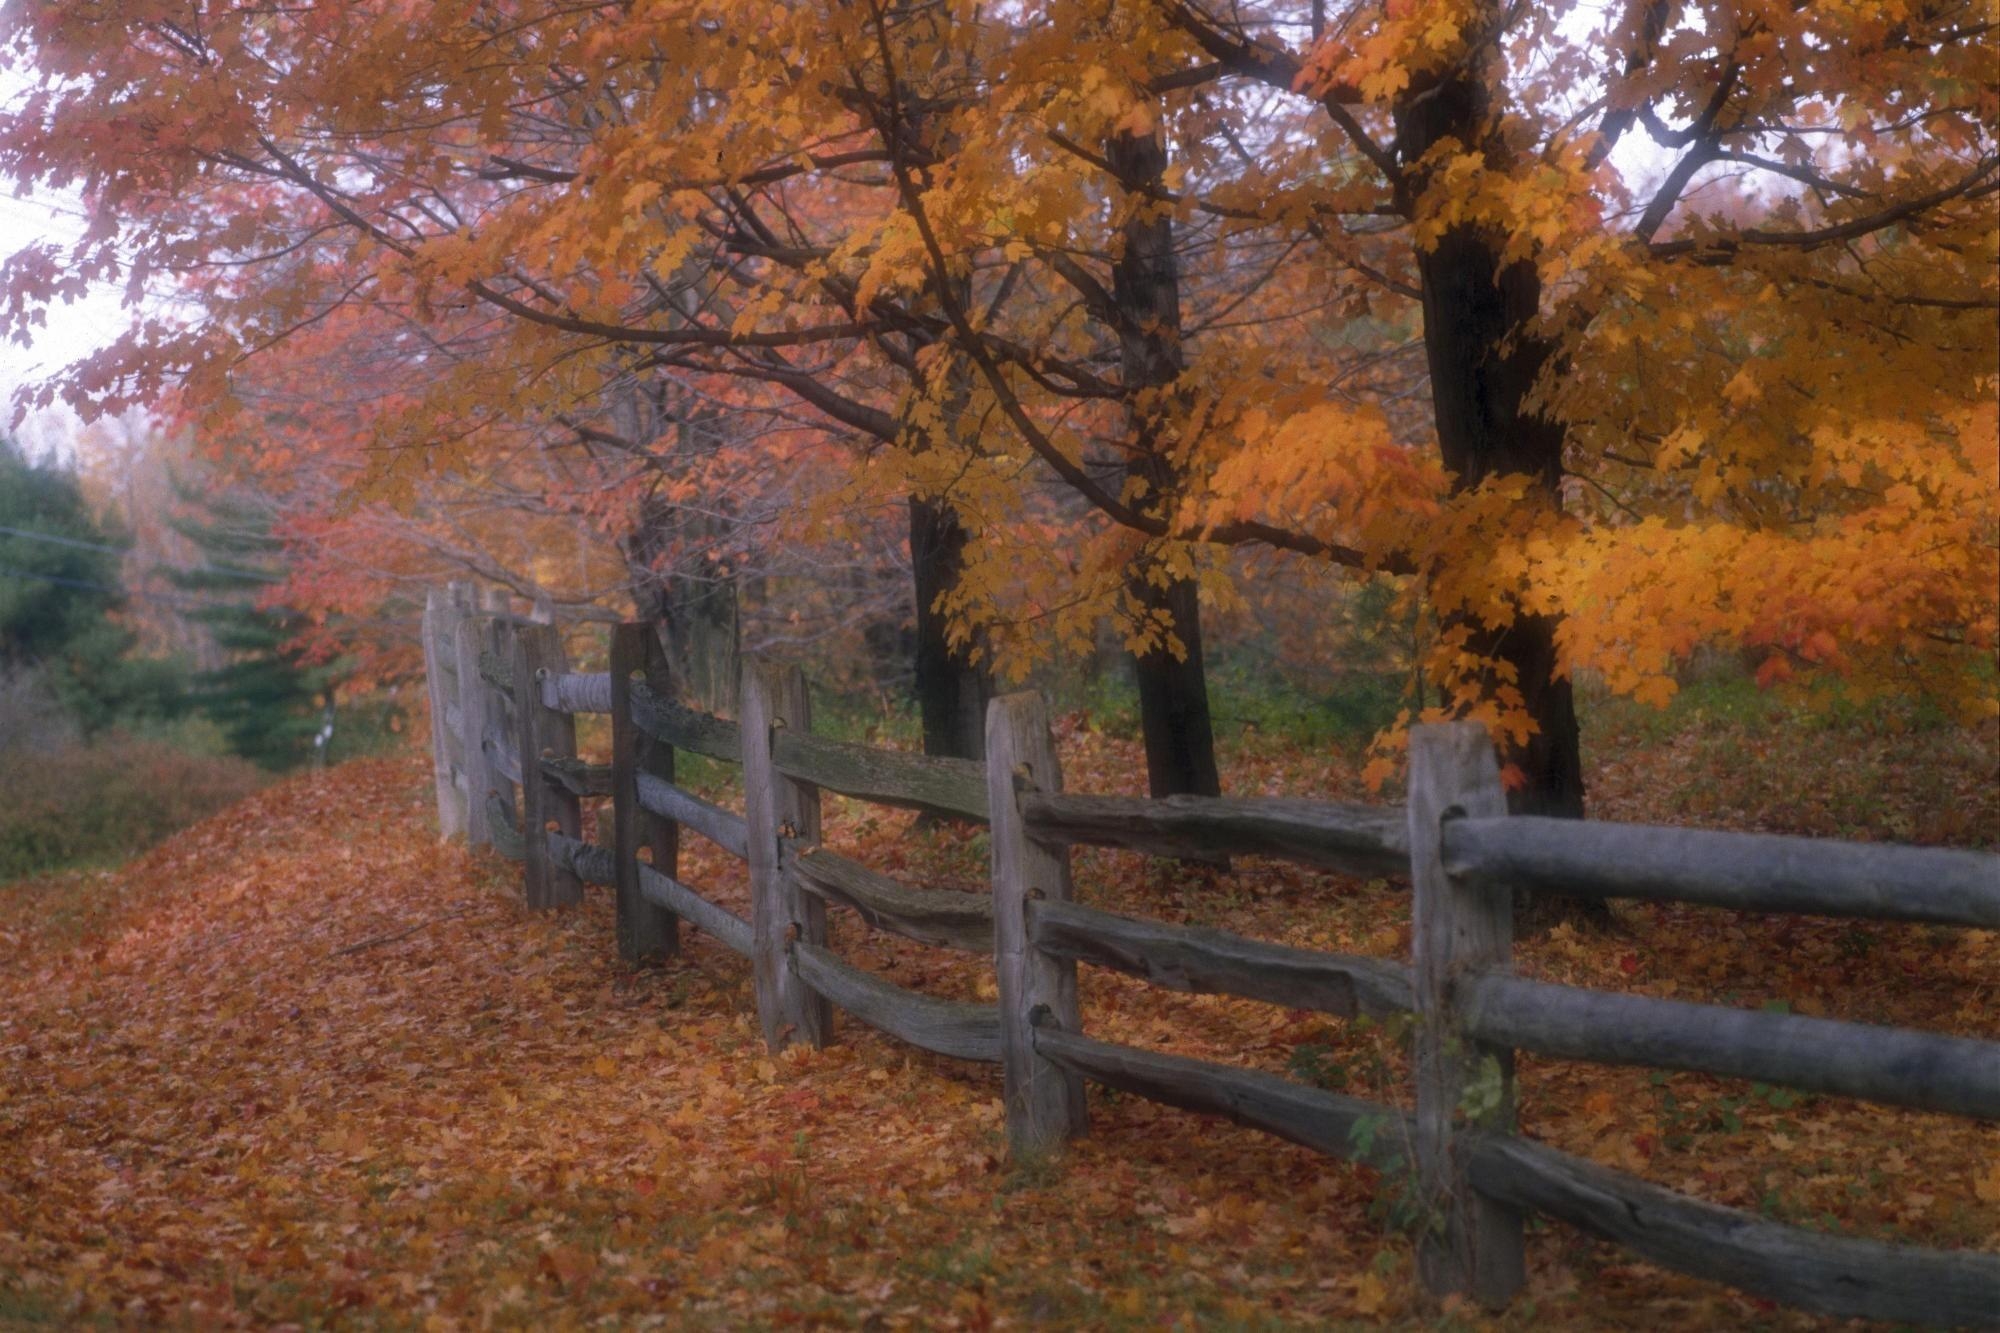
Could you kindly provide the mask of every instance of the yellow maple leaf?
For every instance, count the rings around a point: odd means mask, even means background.
[[[1734,405],[1743,406],[1762,397],[1763,389],[1748,367],[1744,367],[1722,388],[1722,395]]]
[[[1460,25],[1449,17],[1440,17],[1434,21],[1425,33],[1425,42],[1433,50],[1444,51],[1459,39]]]

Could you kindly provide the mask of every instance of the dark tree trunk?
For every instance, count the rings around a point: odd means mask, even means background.
[[[737,710],[741,655],[738,583],[733,575],[721,573],[717,561],[703,556],[696,572],[671,578],[666,587],[665,623],[668,629],[668,646],[689,699],[709,711],[734,716]]]
[[[714,559],[698,557],[691,568],[660,569],[667,516],[660,514],[658,522],[644,520],[627,547],[627,565],[637,613],[642,621],[661,627],[673,681],[686,700],[708,711],[734,716],[740,660],[740,634],[735,577],[721,573]]]
[[[922,720],[924,751],[927,755],[978,760],[984,759],[984,714],[992,692],[986,672],[947,640],[947,617],[938,607],[939,598],[955,587],[961,571],[968,535],[949,503],[912,496],[909,501],[909,537],[916,610],[914,655],[915,685]]]
[[[732,521],[726,514],[685,509],[655,493],[642,503],[636,526],[620,544],[639,619],[659,627],[673,681],[686,699],[707,711],[735,715],[740,655],[737,579],[714,553],[731,535]],[[611,393],[607,406],[615,432],[636,453],[653,451],[670,430],[677,450],[696,453],[717,447],[717,423],[712,412],[679,410],[670,399],[667,380],[655,378],[628,381]]]
[[[1516,474],[1532,477],[1539,502],[1559,508],[1566,430],[1561,422],[1528,407],[1527,399],[1556,349],[1531,331],[1542,293],[1533,263],[1500,264],[1502,238],[1475,226],[1458,226],[1417,255],[1423,290],[1424,333],[1440,450],[1461,491],[1488,478]],[[1508,757],[1526,776],[1526,786],[1510,793],[1514,811],[1581,818],[1585,806],[1578,726],[1570,682],[1554,679],[1556,619],[1522,614],[1507,626],[1470,622],[1471,649],[1511,669],[1538,732]],[[1413,163],[1442,139],[1483,147],[1491,159],[1505,154],[1479,71],[1457,73],[1406,94],[1397,108],[1397,155]]]
[[[1136,400],[1130,411],[1135,437],[1127,474],[1145,481],[1148,504],[1171,495],[1177,482],[1167,448],[1169,406],[1160,400],[1173,390],[1183,371],[1178,264],[1170,213],[1163,207],[1141,205],[1121,227],[1123,249],[1112,264],[1112,296],[1116,309],[1125,390]],[[1132,593],[1150,617],[1164,622],[1185,651],[1177,656],[1163,643],[1135,656],[1150,792],[1155,798],[1178,794],[1219,795],[1220,787],[1206,687],[1197,588],[1192,580],[1176,579],[1163,588],[1152,582],[1143,566],[1131,578]],[[1120,132],[1107,141],[1107,156],[1120,182],[1132,197],[1150,200],[1161,188],[1166,162],[1164,144],[1157,135]]]
[[[1138,689],[1150,795],[1157,797],[1179,794],[1216,796],[1221,794],[1204,673],[1196,584],[1190,580],[1177,580],[1164,589],[1149,585],[1133,589],[1154,610],[1170,621],[1186,652],[1179,658],[1162,646],[1134,656]]]

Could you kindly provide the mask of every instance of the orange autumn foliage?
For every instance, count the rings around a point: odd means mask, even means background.
[[[1563,788],[1577,772],[1568,679],[1582,670],[1656,703],[1698,647],[1754,648],[1770,679],[1929,695],[1968,716],[1993,715],[2000,548],[1995,424],[2000,90],[1992,30],[1971,3],[1504,5],[1491,0],[1233,6],[1069,0],[1018,14],[970,4],[735,7],[683,0],[615,8],[384,0],[284,13],[120,0],[105,5],[24,7],[9,23],[15,58],[52,79],[0,123],[0,165],[17,180],[81,186],[95,224],[72,253],[26,250],[7,266],[11,328],[85,282],[177,279],[202,312],[183,324],[153,317],[59,386],[78,405],[110,408],[176,387],[211,425],[240,409],[246,365],[352,309],[364,330],[457,343],[457,353],[412,345],[396,400],[368,410],[366,463],[340,489],[407,504],[436,474],[479,475],[514,439],[593,415],[633,375],[667,380],[735,422],[736,479],[782,470],[810,436],[814,484],[777,489],[774,523],[825,530],[917,495],[948,499],[973,538],[948,603],[961,639],[1011,673],[1091,642],[1107,618],[1131,646],[1174,643],[1132,584],[1196,577],[1221,601],[1233,594],[1221,546],[1262,544],[1359,576],[1396,576],[1439,623],[1426,663],[1442,711],[1487,715],[1533,784]],[[1164,223],[1175,252],[1172,378],[1136,375],[1132,347],[1154,332],[1116,264],[1130,236]],[[1143,137],[1166,152],[1157,181],[1121,176],[1109,146]]]

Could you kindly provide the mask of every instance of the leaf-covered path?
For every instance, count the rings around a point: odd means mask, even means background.
[[[674,967],[635,974],[617,965],[602,897],[564,921],[536,920],[518,908],[510,868],[437,844],[424,811],[429,774],[399,760],[358,763],[275,787],[126,867],[10,889],[0,910],[0,1324],[506,1326],[828,1327],[1313,1327],[1434,1322],[1412,1302],[1406,1246],[1380,1215],[1395,1183],[1238,1129],[1128,1099],[1094,1099],[1094,1134],[1061,1169],[1019,1170],[1003,1162],[996,1072],[914,1054],[849,1024],[828,1051],[767,1056],[750,1013],[745,966],[700,936]],[[1554,1069],[1530,1074],[1523,1112],[1536,1133],[1738,1205],[1951,1244],[1993,1245],[2000,1231],[2000,1178],[1990,1129],[1868,1108],[1784,1106],[1677,1080],[1665,1098],[1639,1074]],[[1336,1034],[1311,1016],[1132,991],[1093,980],[1085,1011],[1104,1031],[1364,1085],[1395,1080],[1381,1035]],[[1669,1276],[1555,1232],[1533,1235],[1531,1288],[1504,1326],[1810,1325],[1710,1286]],[[1915,931],[1870,947],[1919,995],[1905,1019],[1978,1031],[2000,967],[1992,936],[1936,937],[1921,984],[1898,952],[1932,939]],[[1353,886],[1345,898],[1283,882],[1231,905],[1297,940],[1394,947],[1398,896],[1383,885]],[[1654,966],[1769,954],[1739,928],[1708,935],[1667,919],[1642,953],[1586,949],[1560,935],[1524,965],[1546,974],[1643,984]],[[904,980],[977,994],[977,969],[937,966],[846,929],[841,946]],[[1838,957],[1839,930],[1826,934],[1826,965],[1874,966],[1858,944]],[[688,877],[732,891],[720,862],[702,859]],[[1791,948],[1818,958],[1819,936],[1797,927]]]

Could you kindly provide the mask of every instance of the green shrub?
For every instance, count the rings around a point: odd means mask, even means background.
[[[0,881],[81,863],[109,861],[128,856],[250,794],[265,780],[255,766],[241,759],[189,753],[159,740],[112,734],[89,745],[38,752],[17,748],[0,755]]]
[[[384,691],[343,701],[336,714],[334,731],[324,758],[325,763],[332,764],[389,753],[403,744],[410,725],[408,712],[394,692]],[[608,753],[608,725],[603,744]]]

